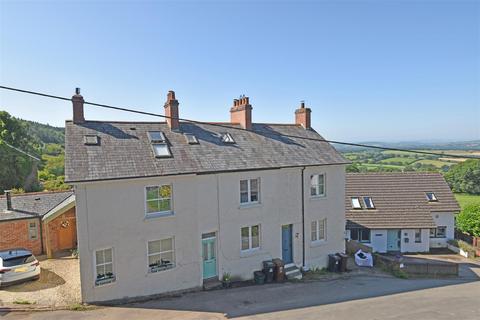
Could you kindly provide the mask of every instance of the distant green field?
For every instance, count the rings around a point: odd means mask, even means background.
[[[392,155],[398,155],[409,156],[413,157],[415,154],[416,153],[402,151],[386,150],[387,151],[382,151],[382,153]]]
[[[398,163],[402,163],[402,165],[406,165],[410,164],[415,161],[417,160],[413,158],[401,157],[395,157],[386,159],[380,161],[380,163],[383,163],[388,164],[394,162]]]
[[[415,163],[419,163],[427,165],[432,165],[438,168],[440,168],[446,165],[448,166],[453,165],[453,163],[444,161],[434,160],[424,159],[426,160],[420,160],[415,162]]]
[[[405,167],[403,166],[394,165],[382,164],[361,164],[361,166],[368,168],[366,169],[371,169],[380,167],[389,168],[398,169],[402,169]]]
[[[473,195],[456,193],[455,196],[461,207],[463,208],[468,205],[473,204],[480,204],[480,195]]]

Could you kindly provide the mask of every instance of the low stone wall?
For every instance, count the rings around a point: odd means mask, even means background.
[[[406,273],[407,275],[418,276],[438,277],[449,276],[458,276],[458,264],[444,261],[418,261],[411,259],[398,258],[377,254],[375,256],[376,266],[379,266],[391,272],[397,272],[401,271]]]
[[[365,252],[373,253],[373,248],[370,247],[355,240],[346,240],[346,253],[350,255],[352,255],[358,251],[360,249]]]

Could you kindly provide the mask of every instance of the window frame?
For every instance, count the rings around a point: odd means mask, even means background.
[[[439,239],[446,238],[447,236],[447,226],[438,226],[434,228],[430,228],[430,233],[429,237],[432,238],[441,238]],[[444,228],[444,234],[439,236],[438,228]],[[433,231],[433,236],[432,234]]]
[[[171,183],[165,183],[167,184],[149,185],[144,187],[144,203],[145,209],[144,207],[145,217],[147,218],[152,217],[167,216],[174,215],[173,202],[173,184]],[[162,211],[148,212],[148,201],[156,201],[165,200],[169,198],[157,198],[148,200],[147,196],[148,194],[147,188],[151,188],[156,187],[159,189],[164,186],[169,186],[170,188],[170,208],[171,209]]]
[[[351,240],[355,240],[361,243],[371,243],[371,229],[365,228],[353,228],[351,229],[350,230],[350,238]],[[363,240],[363,231],[368,231],[369,235],[368,240]],[[356,238],[358,239],[354,239],[352,236],[353,233],[356,233]]]
[[[252,252],[260,250],[261,244],[261,225],[259,224],[255,224],[257,225],[244,226],[240,228],[240,245],[241,253],[245,253]],[[244,228],[248,228],[248,247],[247,249],[243,249],[243,242],[242,229],[246,229]],[[252,247],[253,243],[253,238],[252,233],[253,227],[257,227],[258,231],[258,246],[256,247]]]
[[[312,243],[316,243],[325,242],[327,239],[327,218],[322,218],[324,219],[315,220],[311,221],[310,235],[311,241]],[[323,238],[319,237],[320,234],[320,230],[324,231],[323,232]],[[321,221],[323,227],[321,230],[320,228],[320,223]],[[315,230],[313,230],[313,225],[315,225]],[[313,235],[315,232],[315,240],[313,236]]]
[[[359,197],[351,197],[351,201],[352,209],[356,210],[360,210],[363,209],[361,202],[361,198]],[[354,200],[355,198],[358,202],[358,207],[354,206]]]
[[[38,225],[36,220],[30,220],[32,221],[28,221],[28,238],[30,241],[34,241],[38,240]],[[31,226],[31,224],[34,224],[34,227]],[[32,230],[34,233],[34,235],[32,235]]]
[[[114,252],[114,248],[112,247],[102,247],[104,248],[99,248],[94,250],[93,254],[94,280],[94,286],[96,287],[103,286],[109,284],[115,283],[117,279],[115,272]],[[111,264],[112,268],[112,277],[110,278],[104,279],[100,281],[98,279],[97,267],[100,265],[104,266],[108,264]],[[97,263],[97,252],[101,251],[105,251],[107,250],[111,250],[111,262],[105,263],[105,253],[103,253],[104,257],[104,262],[100,264]]]
[[[326,197],[326,174],[324,173],[315,173],[310,176],[310,197],[313,198],[321,198]],[[322,185],[323,187],[323,192],[321,193],[317,193],[320,189],[320,182],[319,184],[320,179],[318,177],[318,184],[314,185],[312,181],[315,176],[319,176],[317,177],[323,176],[323,181]],[[314,189],[315,187],[315,194],[311,194]]]
[[[362,199],[364,203],[365,207],[365,209],[370,210],[374,210],[376,209],[375,204],[373,201],[373,198],[370,196],[362,196]],[[368,203],[364,200],[367,198],[369,199],[372,206],[371,207],[366,204]]]
[[[436,196],[434,192],[425,192],[428,202],[438,202],[438,198]],[[431,199],[429,195],[432,195],[432,197]]]
[[[422,241],[422,229],[414,229],[414,233],[415,243],[421,243]],[[417,236],[418,234],[418,238]]]
[[[256,177],[258,178],[253,178],[241,179],[239,183],[239,201],[241,206],[246,206],[254,204],[259,204],[260,202],[260,193],[261,195],[260,187],[261,189],[260,177]],[[257,183],[257,199],[256,201],[252,201],[252,194],[251,181],[256,179]],[[247,181],[247,200],[246,202],[242,202],[242,181]]]
[[[146,243],[147,251],[146,249],[147,257],[147,269],[148,274],[153,273],[157,273],[176,268],[175,240],[173,235],[172,237],[160,238],[162,239],[147,240]],[[172,259],[171,266],[165,266],[163,267],[159,266],[155,267],[151,267],[149,261],[150,256],[159,255],[160,255],[161,260],[162,254],[172,252]],[[159,252],[151,253],[149,251],[149,243],[157,241],[161,242],[160,243],[160,250]],[[171,245],[172,249],[163,251],[162,252],[161,243],[164,240],[171,240]]]
[[[222,143],[227,144],[236,144],[235,140],[232,135],[232,134],[228,132],[224,132],[220,134],[221,139]]]

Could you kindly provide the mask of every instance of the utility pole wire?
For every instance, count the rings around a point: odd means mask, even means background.
[[[480,157],[465,155],[452,154],[431,152],[427,151],[419,151],[407,149],[388,147],[383,147],[379,146],[356,143],[323,139],[305,137],[293,135],[283,134],[277,134],[284,137],[329,143],[343,145],[366,148],[385,150],[392,151],[397,151],[428,155],[447,157],[471,159],[480,159]],[[226,129],[242,130],[252,132],[257,132],[254,130],[249,130],[241,128],[224,125],[217,123],[212,123],[176,117],[171,117],[155,113],[148,112],[127,108],[119,107],[91,102],[84,101],[84,104],[104,108],[151,116],[177,120],[191,123],[207,125],[225,128]],[[60,96],[52,95],[34,91],[4,86],[0,86],[0,89],[2,89],[40,96],[67,101],[72,101],[72,99]]]
[[[4,144],[12,149],[16,150],[16,151],[28,156],[29,157],[37,161],[41,161],[42,160],[38,158],[12,145],[3,140],[0,140],[0,144]]]

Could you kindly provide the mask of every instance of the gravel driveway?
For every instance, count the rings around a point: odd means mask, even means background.
[[[40,279],[2,288],[0,288],[0,306],[20,301],[24,301],[41,305],[57,306],[67,306],[81,301],[79,267],[79,260],[71,257],[63,257],[56,259],[51,259],[40,261],[41,270]]]

